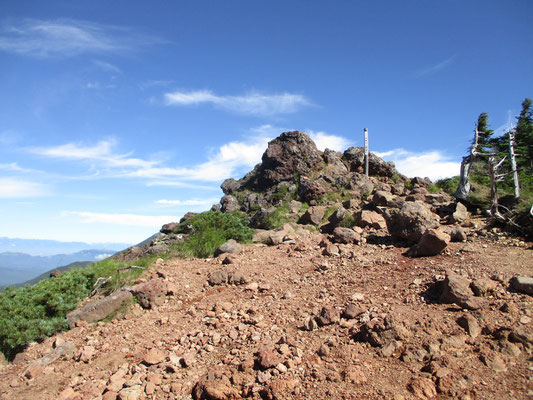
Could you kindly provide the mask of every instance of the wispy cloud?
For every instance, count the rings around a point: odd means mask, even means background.
[[[63,211],[61,214],[62,217],[78,217],[81,223],[86,223],[90,224],[97,223],[132,226],[149,227],[158,227],[170,221],[175,221],[179,220],[179,216],[156,216],[132,214],[95,213],[93,212]]]
[[[100,60],[93,60],[93,64],[97,67],[105,71],[112,72],[117,74],[121,74],[122,73],[121,69],[116,66],[116,65]]]
[[[298,111],[303,108],[312,104],[304,95],[290,93],[272,94],[264,94],[257,92],[252,92],[244,95],[236,96],[219,96],[208,90],[187,91],[189,92],[177,91],[164,94],[165,105],[178,106],[186,106],[204,104],[211,104],[219,108],[229,111],[241,114],[254,115],[271,115],[293,113]]]
[[[452,55],[452,56],[433,65],[419,70],[414,73],[414,76],[418,78],[421,77],[433,75],[448,67],[454,63],[456,58],[456,55]]]
[[[130,157],[130,154],[115,154],[112,149],[116,143],[112,140],[98,142],[95,146],[88,146],[76,143],[68,143],[63,145],[48,147],[38,147],[30,149],[32,153],[53,158],[71,160],[80,160],[97,161],[106,167],[110,167],[149,168],[157,164],[157,161],[149,161],[137,158]]]
[[[31,181],[19,180],[21,179],[10,177],[6,177],[4,178],[0,178],[0,198],[26,198],[46,196],[49,193],[48,186],[44,184]]]
[[[155,39],[147,36],[142,36],[126,28],[70,19],[47,20],[25,19],[3,25],[0,35],[0,50],[25,55],[40,57],[69,57],[84,53],[114,53],[132,50],[142,45],[155,42]]]
[[[399,172],[409,177],[428,177],[432,180],[435,180],[458,175],[460,170],[460,162],[454,160],[438,151],[431,151],[416,153],[400,149],[395,149],[384,152],[375,152],[376,155],[385,159],[385,160],[394,162]]]
[[[173,200],[163,199],[155,201],[156,204],[166,205],[173,206],[202,206],[211,205],[218,202],[220,198],[210,198],[208,199],[200,199],[178,200]]]
[[[113,151],[116,144],[113,140],[101,141],[94,145],[85,145],[74,143],[69,143],[57,146],[30,149],[34,154],[62,160],[71,160],[90,163],[96,174],[89,177],[92,179],[100,177],[142,179],[150,186],[164,186],[187,187],[193,186],[198,189],[212,189],[212,187],[193,184],[189,182],[219,182],[226,178],[247,172],[260,162],[262,155],[268,146],[268,142],[280,134],[282,130],[271,125],[263,125],[251,130],[245,139],[224,144],[214,151],[207,160],[196,165],[182,166],[171,166],[161,160],[147,160],[140,158],[132,157],[131,153],[121,154]],[[310,135],[317,143],[319,149],[323,150],[327,147],[333,150],[343,150],[350,144],[349,140],[340,136],[326,133],[310,131]]]

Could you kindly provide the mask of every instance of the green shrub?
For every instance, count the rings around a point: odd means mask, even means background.
[[[126,266],[126,262],[122,262],[112,259],[107,259],[83,268],[72,269],[55,277],[43,280],[32,286],[17,288],[8,287],[0,296],[0,350],[10,359],[27,344],[67,328],[65,315],[76,308],[77,304],[93,290],[96,281],[100,276],[105,278],[112,277],[110,281],[100,289],[100,293],[108,294],[125,285],[131,284],[143,271],[139,269],[129,269],[118,273],[119,268]],[[161,257],[162,255],[144,257],[133,262],[136,266],[147,267],[152,264],[156,257]]]
[[[358,219],[355,214],[349,214],[349,215],[345,217],[341,224],[342,227],[351,228],[352,228],[357,225]]]
[[[459,182],[460,177],[458,176],[454,176],[456,177],[441,179],[436,182],[436,186],[438,187],[450,195],[454,195],[457,189]]]
[[[429,185],[428,184],[427,189],[430,193],[438,193],[442,190],[436,185]]]
[[[253,231],[248,225],[248,221],[246,217],[238,213],[225,213],[212,211],[208,211],[194,216],[181,224],[176,228],[175,233],[184,233],[189,235],[186,240],[177,244],[173,247],[180,255],[184,256],[204,258],[212,256],[217,248],[229,239],[233,239],[239,242],[250,242],[253,236]]]
[[[288,206],[285,204],[278,208],[265,219],[264,223],[265,229],[277,229],[285,223],[292,222],[289,216],[290,210]]]

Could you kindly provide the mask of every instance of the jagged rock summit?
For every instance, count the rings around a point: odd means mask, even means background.
[[[283,132],[279,137],[271,141],[262,157],[262,162],[240,180],[226,179],[221,186],[225,195],[221,200],[222,210],[228,212],[239,210],[247,213],[274,206],[285,200],[299,200],[315,206],[327,193],[346,192],[346,196],[357,197],[373,189],[375,182],[364,175],[364,149],[360,147],[351,147],[342,153],[327,149],[323,152],[318,150],[314,142],[304,131]],[[389,178],[395,176],[401,181],[407,179],[399,174],[392,162],[386,162],[371,152],[369,163],[370,175],[378,178]]]

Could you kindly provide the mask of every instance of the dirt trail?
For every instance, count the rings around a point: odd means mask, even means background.
[[[533,249],[515,239],[478,237],[466,243],[451,243],[443,256],[410,259],[402,255],[406,249],[384,244],[338,245],[340,256],[323,256],[322,235],[313,234],[279,246],[246,245],[242,254],[229,256],[230,264],[222,265],[223,256],[208,260],[172,260],[158,263],[151,274],[171,284],[176,293],[155,309],[144,310],[137,304],[125,318],[106,323],[84,324],[33,345],[17,359],[17,363],[0,369],[0,399],[191,399],[191,393],[206,399],[238,398],[275,399],[407,399],[415,398],[504,399],[533,399],[532,297],[508,290],[508,279],[516,275],[533,276]],[[436,301],[435,281],[442,281],[448,268],[472,281],[484,277],[489,287],[484,308],[474,311],[464,310],[454,304],[442,304]],[[237,271],[245,277],[246,284],[209,286],[208,275],[218,270]],[[74,342],[77,350],[43,367],[32,364],[64,342]]]

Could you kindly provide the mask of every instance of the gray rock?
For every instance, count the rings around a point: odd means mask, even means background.
[[[177,222],[173,222],[163,225],[160,231],[161,233],[168,234],[173,232],[179,225],[179,223]]]
[[[464,315],[457,320],[458,324],[465,329],[466,332],[474,339],[480,335],[482,330],[476,319],[473,316],[469,315]]]
[[[533,295],[533,278],[530,277],[516,276],[510,280],[510,285],[513,290],[530,295]]]
[[[419,243],[411,249],[410,254],[415,257],[432,256],[440,254],[447,246],[450,240],[450,236],[443,232],[429,228],[422,236]]]
[[[240,210],[240,206],[238,200],[234,196],[230,195],[226,195],[224,196],[223,196],[220,202],[222,207],[221,210],[224,212],[229,213]]]
[[[372,200],[372,204],[375,206],[388,206],[390,202],[394,199],[395,196],[389,192],[380,190],[379,190],[374,193]]]
[[[197,215],[199,214],[195,212],[186,212],[182,218],[181,218],[179,222],[180,224],[188,220]]]
[[[333,242],[337,243],[352,244],[358,244],[361,240],[361,235],[356,232],[353,229],[341,227],[338,227],[333,230]]]
[[[98,300],[92,301],[86,304],[81,308],[73,311],[67,314],[66,317],[68,324],[71,329],[74,328],[77,321],[85,321],[90,323],[102,320],[122,306],[124,304],[132,301],[132,294],[127,291],[117,291],[111,295]]]
[[[313,206],[306,210],[306,211],[302,216],[299,221],[300,224],[308,224],[319,225],[324,217],[326,209],[325,207],[321,206]]]
[[[208,282],[211,286],[220,285],[224,284],[228,282],[228,272],[225,270],[219,270],[213,272],[208,275]]]
[[[467,279],[458,275],[449,269],[446,273],[446,277],[442,284],[443,284],[440,301],[444,303],[454,303],[463,308],[474,310],[479,309],[487,305],[487,300],[478,297],[474,297],[474,294],[470,288],[470,281]]]
[[[392,177],[394,174],[398,174],[393,162],[386,162],[370,151],[369,158],[369,174],[373,176],[381,176]],[[364,159],[364,147],[351,147],[344,152],[344,157],[348,164],[351,172],[356,172],[363,173],[365,164]]]
[[[323,197],[326,193],[326,189],[323,183],[319,180],[310,180],[305,178],[301,178],[298,192],[301,200],[310,204],[314,204]]]
[[[457,225],[452,231],[450,235],[451,241],[454,242],[463,242],[467,240],[467,236],[466,233],[462,227],[458,226]]]
[[[459,202],[456,205],[456,209],[450,217],[450,223],[461,223],[467,219],[469,215],[467,209],[465,205]]]
[[[288,206],[291,213],[297,213],[301,210],[302,206],[302,203],[298,201],[294,200],[291,200]]]
[[[471,283],[470,287],[476,296],[486,296],[493,292],[497,287],[498,283],[491,279],[485,278],[478,278]]]
[[[358,215],[358,221],[357,225],[363,228],[366,227],[370,227],[376,229],[386,229],[387,227],[386,222],[382,215],[374,211],[366,210],[362,210]]]
[[[407,202],[399,209],[387,209],[384,215],[389,232],[393,237],[406,240],[411,244],[418,243],[426,230],[430,229],[434,229],[438,227],[440,218],[429,209],[425,204],[418,202]]]
[[[228,253],[231,254],[238,254],[242,252],[243,248],[238,242],[233,239],[229,240],[218,247],[215,252],[215,256]]]
[[[143,308],[151,309],[164,304],[166,297],[166,284],[162,279],[156,278],[149,281],[132,287],[131,290],[132,293]]]

